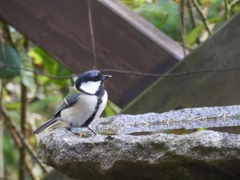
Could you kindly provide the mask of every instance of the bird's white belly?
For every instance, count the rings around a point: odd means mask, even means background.
[[[82,93],[78,101],[72,106],[61,111],[61,118],[67,123],[72,125],[73,126],[78,126],[76,127],[83,125],[85,122],[92,114],[95,110],[96,104],[97,106],[97,101],[98,101],[96,96],[92,96],[83,94]]]
[[[83,125],[90,116],[94,113],[96,105],[98,100],[96,96],[92,96],[83,94],[79,97],[81,98],[72,106],[61,111],[61,118],[67,123],[72,125],[73,126],[79,127]],[[93,120],[98,119],[101,114],[105,108],[106,104],[107,104],[108,96],[107,92],[105,91],[104,95],[102,98],[102,102],[99,107]]]

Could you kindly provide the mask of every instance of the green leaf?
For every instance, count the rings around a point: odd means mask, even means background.
[[[43,68],[46,74],[54,76],[67,76],[72,74],[72,72],[68,70],[68,69],[57,62],[54,58],[49,55],[44,51],[40,48],[38,47],[36,48],[35,48],[28,53],[28,55],[34,59],[35,64],[39,64],[44,67]],[[46,85],[49,84],[54,83],[63,87],[64,86],[68,86],[68,81],[65,79],[60,80],[58,79],[54,79],[50,78],[40,77],[41,79],[42,85]]]
[[[20,75],[20,70],[15,68],[15,69],[7,67],[8,66],[20,67],[20,59],[17,53],[12,47],[7,44],[0,44],[0,78],[12,78]],[[3,67],[6,66],[5,68]]]
[[[43,63],[41,64],[43,65],[46,72],[51,75],[56,75],[57,68],[57,64],[55,60],[44,51],[41,48],[37,47],[33,49],[34,50],[29,51],[28,55],[33,58],[34,62],[37,64]]]
[[[111,109],[113,110],[115,114],[119,114],[120,113],[122,109],[114,103],[112,101],[108,100],[108,104]]]
[[[102,114],[103,117],[107,117],[115,115],[120,113],[122,109],[115,104],[109,100],[108,101],[107,105],[103,113]]]
[[[171,37],[176,40],[180,40],[179,23],[179,17],[178,4],[172,1],[166,0],[159,0],[155,3],[151,4],[147,4],[144,6],[138,9],[137,12],[147,20],[150,22],[159,29],[160,29],[165,33]]]
[[[200,34],[204,28],[205,28],[203,24],[200,25],[195,28],[187,35],[186,40],[186,45],[189,46],[195,43]]]
[[[115,111],[114,113],[113,109],[110,109],[112,108],[108,105],[107,105],[104,110],[101,116],[103,117],[107,117],[115,115]]]
[[[199,36],[200,38],[201,33],[205,30],[205,26],[202,24],[199,25],[189,32],[187,36],[186,37],[186,45],[189,46],[193,45],[196,41]],[[222,17],[215,17],[208,20],[209,25],[215,25],[217,23],[222,21]]]
[[[20,102],[13,102],[9,103],[3,103],[4,108],[6,108],[8,110],[19,110],[20,108]]]
[[[134,9],[144,5],[145,3],[146,5],[146,0],[121,0],[121,2],[129,7],[129,8]]]
[[[28,52],[29,57],[33,57],[31,58],[33,59],[35,64],[41,65],[43,63],[43,59],[42,59],[41,55],[39,55],[36,51],[32,50]]]
[[[233,8],[233,12],[236,13],[240,11],[240,6],[237,6]]]

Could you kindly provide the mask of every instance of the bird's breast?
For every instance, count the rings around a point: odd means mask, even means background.
[[[75,104],[72,105],[72,106],[61,111],[61,118],[67,123],[72,125],[73,126],[79,126],[83,125],[88,118],[94,113],[98,100],[97,96],[94,96],[82,94],[81,95]]]
[[[108,100],[108,95],[106,91],[105,90],[103,97],[102,98],[102,102],[99,106],[99,108],[98,108],[94,119],[100,118],[99,117],[105,108]]]

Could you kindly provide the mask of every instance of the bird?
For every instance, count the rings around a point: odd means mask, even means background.
[[[91,128],[89,126],[91,122],[99,118],[99,117],[105,108],[107,103],[108,97],[107,91],[104,88],[104,81],[112,77],[111,75],[104,75],[98,70],[91,70],[85,72],[78,76],[77,80],[75,81],[74,86],[69,88],[69,92],[67,96],[63,99],[53,117],[40,126],[35,130],[34,129],[33,134],[38,134],[47,128],[63,120],[69,125],[69,129],[72,133],[77,134],[75,127],[86,127],[92,132],[96,135],[98,134]]]

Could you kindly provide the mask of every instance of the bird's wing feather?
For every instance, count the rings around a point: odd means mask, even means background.
[[[60,121],[56,118],[54,117],[50,119],[40,126],[35,130],[34,129],[33,134],[38,134],[47,128],[48,128],[59,122]]]
[[[71,93],[68,94],[61,103],[56,112],[54,116],[57,117],[62,110],[71,106],[75,103],[76,103],[76,102],[79,98],[81,94],[80,92],[76,93],[71,92]]]
[[[60,118],[59,120],[60,113],[62,110],[71,106],[77,101],[81,94],[80,92],[76,91],[76,89],[72,88],[70,88],[70,92],[64,99],[61,103],[56,112],[54,116],[46,122],[36,129],[36,130],[32,133],[37,134],[41,132],[45,129],[59,122]]]

